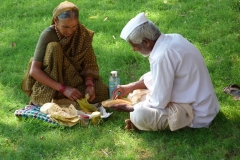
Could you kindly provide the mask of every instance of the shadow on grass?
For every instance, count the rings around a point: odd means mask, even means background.
[[[122,113],[113,113],[108,119],[104,119],[102,123],[98,126],[94,126],[90,124],[88,127],[84,127],[79,124],[72,127],[67,127],[55,125],[33,118],[16,118],[16,122],[6,123],[0,123],[1,128],[0,131],[2,140],[0,153],[3,158],[8,159],[28,159],[30,154],[32,159],[47,158],[71,158],[84,159],[87,157],[106,156],[103,150],[109,147],[113,146],[114,150],[116,149],[115,143],[116,143],[115,139],[118,137],[118,133],[123,131],[124,126],[123,124],[125,119],[121,119],[129,115]],[[109,156],[113,156],[114,153],[109,153]],[[70,152],[74,153],[76,154],[70,154]],[[94,152],[98,151],[98,153]]]
[[[29,119],[16,122],[18,124],[14,125],[1,123],[1,135],[4,139],[5,142],[1,143],[1,155],[7,159],[7,157],[20,157],[23,159],[27,159],[31,151],[31,158],[53,158],[68,157],[69,152],[82,152],[78,156],[78,158],[86,158],[87,154],[93,154],[89,157],[99,156],[103,158],[112,157],[119,152],[122,153],[126,149],[132,149],[132,151],[137,153],[137,156],[151,158],[157,157],[162,158],[174,158],[188,155],[187,152],[194,157],[211,158],[214,156],[217,158],[232,158],[240,156],[238,144],[240,136],[240,122],[239,118],[232,119],[228,119],[224,113],[220,112],[209,128],[195,129],[187,128],[172,132],[168,130],[163,131],[151,132],[142,131],[136,132],[128,132],[123,129],[125,125],[124,120],[129,117],[128,113],[123,113],[115,112],[99,126],[95,126],[83,127],[79,125],[70,128],[66,127],[52,125],[35,119]],[[70,154],[69,156],[73,158],[77,155]],[[130,155],[122,155],[122,157],[127,157]],[[107,157],[105,152],[107,152]]]
[[[193,157],[208,159],[212,159],[225,158],[227,159],[232,158],[236,158],[240,156],[239,140],[240,136],[240,119],[238,118],[230,120],[226,117],[223,112],[219,112],[215,119],[209,128],[199,128],[201,129],[193,128],[187,128],[178,130],[173,132],[168,130],[156,132],[142,132],[144,131],[139,132],[139,137],[145,142],[146,148],[152,148],[156,147],[155,151],[160,155],[154,155],[164,159],[179,158],[181,159],[188,158],[187,155],[191,155]]]
[[[118,153],[124,158],[128,156],[129,150],[141,154],[139,159],[143,159],[159,157],[163,159],[183,159],[184,157],[205,157],[205,159],[227,159],[236,158],[240,156],[239,142],[240,128],[239,114],[234,112],[240,111],[238,106],[239,102],[234,102],[226,97],[225,95],[221,95],[223,87],[231,83],[240,83],[238,76],[239,70],[239,45],[236,41],[234,34],[239,32],[237,27],[231,24],[224,26],[226,22],[236,21],[231,13],[225,12],[222,15],[215,11],[211,16],[210,12],[215,10],[221,3],[228,3],[227,1],[215,2],[212,6],[209,1],[201,1],[201,3],[209,3],[202,8],[198,6],[200,1],[193,2],[177,1],[173,1],[165,4],[162,2],[154,1],[137,0],[130,4],[129,0],[117,1],[106,1],[108,5],[103,5],[102,1],[92,4],[91,8],[96,8],[91,10],[87,7],[82,7],[81,14],[81,19],[87,27],[95,31],[95,40],[98,40],[96,49],[101,71],[106,81],[109,74],[108,68],[119,70],[121,74],[123,82],[130,82],[138,79],[148,68],[146,62],[133,54],[131,48],[123,43],[127,43],[120,39],[119,35],[123,26],[127,23],[127,21],[138,13],[143,11],[149,14],[149,16],[160,28],[164,33],[171,32],[177,32],[184,35],[193,43],[199,45],[200,49],[204,56],[221,104],[228,105],[235,108],[225,109],[219,113],[210,128],[206,129],[184,129],[174,132],[169,131],[153,132],[131,132],[125,134],[124,127],[124,119],[129,115],[123,114],[115,113],[99,127],[94,127],[84,128],[77,126],[71,128],[53,127],[36,120],[24,120],[16,123],[0,123],[1,129],[1,137],[4,137],[0,144],[1,148],[1,156],[10,159],[29,159],[29,154],[34,159],[44,158],[48,159],[57,157],[57,159],[70,157],[71,158],[85,158],[91,154],[95,156],[116,158]],[[14,109],[11,99],[15,98],[19,103],[23,103],[23,96],[14,96],[21,91],[16,85],[20,85],[21,79],[27,66],[31,53],[34,49],[36,43],[31,40],[27,41],[26,29],[31,36],[36,34],[43,25],[38,22],[42,20],[46,22],[46,9],[50,15],[53,8],[48,6],[50,2],[40,8],[35,5],[24,5],[25,9],[18,13],[8,7],[2,8],[3,16],[9,18],[2,23],[4,29],[11,31],[11,35],[7,35],[8,31],[3,33],[4,37],[8,37],[11,39],[3,39],[10,42],[13,41],[17,43],[17,48],[10,48],[6,45],[2,47],[0,54],[2,58],[0,69],[0,82],[4,89],[3,94],[9,93],[13,96],[6,95],[6,100],[2,106],[6,108],[11,104]],[[115,57],[110,61],[105,62],[105,55],[102,53],[108,53]],[[27,19],[28,23],[24,23],[20,28],[18,23],[14,24],[13,21],[23,21]],[[76,5],[85,6],[90,6],[90,1],[84,1]],[[101,39],[97,39],[101,34],[105,36],[102,38],[108,41],[105,47]],[[93,20],[89,19],[89,17],[97,14],[101,15],[99,19]],[[17,8],[21,8],[21,2],[10,3]],[[32,26],[35,22],[39,29],[31,31]],[[2,114],[9,114],[12,110],[4,109]],[[36,16],[40,17],[34,22],[29,21]],[[104,24],[103,19],[108,15],[108,20]],[[222,5],[222,10],[225,10],[228,5]],[[11,88],[15,92],[6,92]],[[28,9],[31,11],[24,16]],[[212,22],[211,17],[217,18]],[[8,29],[9,26],[16,27]],[[236,7],[239,9],[239,2]],[[113,35],[118,38],[113,39]],[[55,4],[60,3],[56,1]]]

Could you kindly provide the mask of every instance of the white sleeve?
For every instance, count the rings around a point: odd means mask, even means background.
[[[171,99],[171,94],[173,86],[174,76],[174,69],[172,65],[171,66],[171,62],[165,55],[160,61],[156,61],[150,62],[151,66],[152,79],[151,96],[145,101],[145,105],[146,105],[149,107],[155,108],[159,108],[164,109],[170,101]]]
[[[148,90],[150,90],[151,93],[152,91],[152,76],[151,72],[149,72],[145,73],[142,77],[142,78],[144,81],[144,83]]]

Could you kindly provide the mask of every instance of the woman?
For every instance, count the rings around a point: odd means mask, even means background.
[[[62,99],[66,97],[72,101],[83,98],[85,94],[89,94],[90,98],[87,100],[91,103],[97,103],[102,101],[108,99],[108,90],[107,86],[103,84],[99,76],[99,70],[92,46],[92,40],[94,33],[93,31],[89,30],[78,21],[79,12],[77,6],[70,2],[66,1],[59,4],[53,11],[53,17],[51,26],[50,26],[43,31],[40,37],[35,50],[34,56],[30,61],[27,72],[23,81],[22,86],[23,91],[31,98],[31,103],[35,105],[42,105],[45,103],[50,102],[54,99]]]

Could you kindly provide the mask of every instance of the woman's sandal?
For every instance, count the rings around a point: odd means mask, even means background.
[[[239,86],[236,84],[230,84],[229,86],[224,88],[223,90],[225,93],[230,95],[234,97],[232,98],[235,100],[240,100],[240,86]]]

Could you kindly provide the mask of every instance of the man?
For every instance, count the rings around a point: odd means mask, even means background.
[[[219,111],[220,108],[206,65],[202,56],[198,49],[191,43],[179,34],[163,34],[154,23],[147,19],[144,13],[140,13],[128,22],[122,31],[120,37],[129,42],[135,52],[140,52],[144,57],[149,56],[150,68],[150,72],[146,73],[139,81],[124,85],[118,86],[113,92],[113,98],[120,92],[118,98],[128,95],[133,91],[140,89],[145,90],[147,89],[150,93],[146,96],[145,100],[135,104],[133,106],[129,105],[121,104],[110,106],[110,108],[120,111],[130,112],[130,119],[126,120],[126,129],[135,128],[140,130],[153,131],[168,129],[173,131],[185,127],[200,128],[209,126]]]

